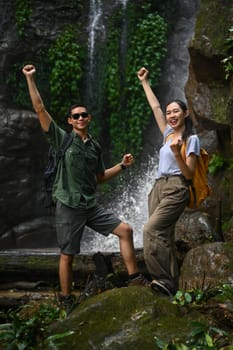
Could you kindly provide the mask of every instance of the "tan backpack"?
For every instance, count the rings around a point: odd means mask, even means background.
[[[208,196],[212,193],[212,190],[208,184],[207,177],[208,168],[209,160],[209,155],[206,151],[205,149],[201,148],[200,151],[200,155],[197,159],[197,163],[194,175],[192,179],[193,180],[190,180],[189,190],[190,194],[190,200],[187,206],[192,209],[195,209],[199,207],[206,198]],[[186,143],[184,142],[181,149],[182,158],[186,161]]]

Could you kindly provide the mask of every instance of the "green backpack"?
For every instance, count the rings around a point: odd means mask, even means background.
[[[60,160],[63,160],[66,151],[69,147],[71,144],[73,140],[73,133],[66,133],[64,137],[63,141],[60,147],[57,151],[51,146],[49,147],[48,156],[48,161],[43,175],[44,183],[44,194],[43,203],[46,208],[50,208],[54,206],[54,203],[52,198],[52,194],[53,186],[55,179],[57,171],[57,166]]]

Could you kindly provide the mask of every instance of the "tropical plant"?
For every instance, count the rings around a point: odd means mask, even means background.
[[[191,322],[192,330],[189,338],[185,341],[181,341],[177,339],[175,340],[171,340],[167,343],[168,342],[162,340],[155,336],[155,344],[159,350],[223,350],[225,349],[232,350],[232,348],[222,346],[222,339],[228,339],[230,338],[228,333],[218,328],[210,326],[201,322]],[[227,342],[229,345],[229,340]],[[226,345],[226,341],[224,342]]]
[[[233,55],[231,54],[230,54],[221,61],[223,64],[225,72],[225,79],[227,80],[232,75],[233,71]],[[231,26],[228,31],[228,36],[225,40],[225,45],[228,52],[232,52],[233,48],[233,26]],[[233,12],[233,7],[231,7],[231,11]]]
[[[213,154],[209,163],[208,170],[211,175],[213,175],[217,173],[219,171],[225,168],[231,170],[233,169],[233,157],[227,158],[219,154]]]
[[[16,0],[15,3],[15,17],[16,21],[17,29],[19,36],[23,36],[25,32],[25,26],[32,13],[31,5],[30,0]]]
[[[3,345],[5,350],[24,350],[47,349],[58,350],[62,345],[61,340],[64,338],[74,333],[72,332],[68,332],[47,336],[47,326],[53,322],[63,319],[65,315],[58,307],[48,303],[40,304],[37,310],[32,311],[32,305],[26,305],[16,310],[10,311],[7,313],[1,313],[1,319],[5,320],[0,326],[0,342],[2,347]],[[31,311],[31,314],[28,318],[28,315],[29,311]]]
[[[57,38],[53,45],[49,48],[48,54],[49,60],[52,66],[52,69],[49,81],[50,85],[51,104],[50,107],[52,112],[57,120],[62,120],[66,115],[67,110],[72,103],[72,101],[78,101],[80,96],[80,82],[83,72],[81,68],[83,56],[83,51],[77,41],[76,33],[73,26],[68,26]]]
[[[154,85],[158,84],[159,79],[161,72],[161,64],[166,52],[167,34],[167,25],[163,18],[156,13],[149,13],[141,19],[137,18],[137,23],[135,26],[135,31],[128,34],[128,42],[126,62],[123,69],[119,61],[119,56],[114,53],[120,50],[119,44],[120,40],[118,27],[113,27],[109,41],[108,56],[112,58],[107,67],[105,86],[107,93],[107,102],[109,109],[109,126],[110,138],[114,141],[112,145],[112,155],[115,159],[127,151],[132,152],[135,156],[139,155],[142,148],[143,137],[143,133],[149,121],[150,113],[147,103],[136,75],[137,70],[142,66],[150,67],[150,75]]]
[[[205,293],[202,291],[198,289],[195,288],[189,291],[184,291],[178,290],[174,297],[173,303],[181,305],[181,306],[193,303],[198,304],[205,298]]]

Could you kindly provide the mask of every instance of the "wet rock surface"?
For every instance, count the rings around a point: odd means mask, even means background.
[[[211,316],[210,310],[222,309],[218,305],[218,300],[212,301],[212,306],[209,305],[208,315],[209,319],[207,322],[206,309],[204,313],[201,308],[191,307],[186,307],[182,308],[178,305],[174,304],[166,296],[165,298],[160,295],[155,295],[150,289],[143,287],[130,287],[126,288],[119,288],[110,290],[86,300],[75,309],[66,320],[50,326],[50,335],[69,330],[74,332],[66,339],[66,343],[69,349],[77,349],[82,348],[83,350],[100,349],[109,349],[113,350],[128,349],[142,349],[146,350],[157,349],[156,340],[162,341],[166,344],[173,340],[177,343],[184,343],[188,340],[193,329],[193,322],[199,322],[199,324],[207,325],[209,320],[216,327],[220,326],[230,333],[231,326],[231,322],[227,321],[227,317],[232,314],[231,308],[227,307],[229,315],[220,319]],[[223,318],[225,321],[224,328],[221,322]]]

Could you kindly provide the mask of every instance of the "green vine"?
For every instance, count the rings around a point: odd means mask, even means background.
[[[26,59],[13,64],[12,63],[11,70],[7,72],[6,77],[6,90],[7,102],[16,108],[21,108],[32,109],[32,104],[29,95],[24,75],[22,73],[22,69],[25,64],[34,64],[37,69],[36,76],[36,80],[44,100],[46,106],[50,106],[49,105],[50,98],[49,97],[50,93],[48,87],[48,81],[49,77],[47,72],[50,70],[50,64],[48,60],[47,50],[41,49],[37,49],[35,53],[34,52],[29,56],[31,56],[30,60]]]
[[[123,121],[120,115],[121,111],[121,99],[122,87],[120,67],[119,57],[120,45],[120,34],[119,27],[121,29],[120,16],[116,16],[112,24],[112,27],[109,32],[108,43],[108,61],[106,65],[105,73],[104,86],[104,91],[106,91],[107,100],[106,104],[108,105],[109,111],[108,110],[109,116],[107,120],[108,126],[111,142],[111,149],[112,153],[111,156],[114,160],[119,159],[119,155],[124,152],[122,152],[121,141],[121,137],[117,136],[118,126],[119,121],[122,124]]]
[[[22,74],[22,69],[23,65],[20,61],[20,63],[16,63],[12,65],[11,70],[8,74],[6,78],[6,82],[7,88],[8,91],[7,96],[12,105],[16,107],[30,109],[32,104],[31,103],[29,97],[28,91],[26,89],[26,85],[25,80]]]
[[[25,30],[25,26],[30,17],[32,13],[31,5],[30,0],[16,0],[15,7],[16,5],[15,12],[15,17],[16,21],[17,29],[19,36],[24,36]]]
[[[59,35],[49,50],[40,50],[35,53],[33,52],[30,61],[20,62],[13,65],[13,69],[9,73],[7,77],[7,84],[8,94],[11,100],[16,107],[31,108],[31,103],[29,98],[25,80],[22,73],[22,68],[24,64],[29,63],[35,64],[37,71],[36,77],[38,85],[47,107],[51,112],[57,121],[64,121],[67,110],[71,104],[79,100],[80,83],[83,72],[81,68],[84,54],[84,49],[80,47],[76,40],[75,31],[70,25]]]
[[[161,72],[161,63],[166,53],[167,31],[167,25],[163,19],[157,14],[152,13],[141,19],[137,18],[136,30],[132,33],[130,32],[128,38],[129,47],[127,49],[127,58],[123,70],[120,64],[119,59],[120,42],[119,23],[113,27],[109,40],[108,53],[111,60],[107,66],[105,87],[107,91],[107,103],[110,110],[109,123],[110,137],[112,141],[112,155],[113,159],[118,159],[120,154],[127,152],[132,152],[135,156],[139,156],[142,146],[143,136],[143,132],[148,124],[150,115],[150,111],[138,79],[136,75],[137,70],[142,66],[146,66],[150,69],[152,81],[157,83]]]
[[[211,175],[214,175],[220,171],[224,169],[227,169],[232,170],[233,168],[233,158],[227,158],[219,154],[213,154],[211,159],[209,163],[208,170]]]
[[[211,175],[213,175],[217,173],[217,172],[223,168],[226,163],[226,159],[222,156],[217,154],[213,154],[213,155],[209,163],[208,170]]]
[[[229,55],[229,56],[225,58],[221,61],[224,67],[225,75],[225,79],[227,80],[232,75],[233,71],[233,55]],[[233,50],[233,26],[231,26],[228,31],[229,35],[228,36],[225,40],[225,43],[226,47],[229,52]],[[233,12],[233,7],[231,7],[231,12]]]
[[[148,124],[148,121],[150,117],[150,110],[140,83],[136,75],[137,70],[142,66],[149,68],[150,76],[154,84],[157,85],[161,74],[161,63],[166,53],[167,33],[167,25],[163,19],[157,14],[150,14],[138,24],[132,42],[129,52],[129,56],[127,70],[127,118],[129,127],[126,131],[127,136],[126,143],[130,139],[131,150],[137,155],[139,154],[142,148],[142,138],[143,132]]]
[[[73,102],[77,102],[80,97],[80,83],[83,73],[82,68],[83,52],[76,40],[74,28],[70,25],[58,37],[55,42],[49,50],[48,55],[50,63],[53,65],[50,77],[51,111],[56,117],[56,119],[60,120],[64,119],[68,108]]]

